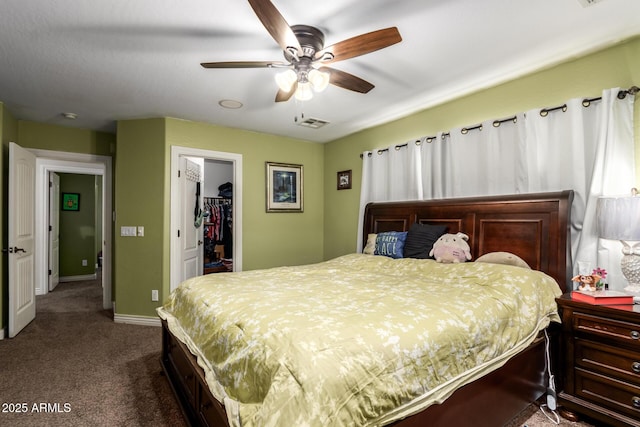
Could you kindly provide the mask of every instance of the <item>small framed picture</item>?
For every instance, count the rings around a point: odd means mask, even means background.
[[[62,193],[61,202],[61,211],[79,211],[79,203],[80,193]]]
[[[337,172],[337,190],[351,189],[352,187],[352,170],[347,170],[345,171],[341,171]]]
[[[266,212],[303,212],[303,165],[266,162]]]

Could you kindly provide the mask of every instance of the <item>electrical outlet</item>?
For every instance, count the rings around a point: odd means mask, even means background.
[[[83,259],[82,262],[82,266],[84,267],[88,266],[88,261],[85,259]]]
[[[152,290],[152,298],[151,296],[152,301],[158,301],[159,297],[158,292],[158,290]]]

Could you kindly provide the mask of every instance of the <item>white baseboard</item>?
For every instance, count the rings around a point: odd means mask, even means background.
[[[97,274],[93,273],[95,274],[82,275],[70,276],[60,276],[59,278],[59,282],[72,282],[79,281],[96,280],[97,278]]]
[[[135,325],[148,326],[154,326],[161,327],[161,320],[157,317],[144,316],[132,315],[125,315],[114,313],[114,322],[117,323],[131,324]]]
[[[3,327],[1,330],[0,328],[0,340],[3,340],[5,336],[5,331]]]

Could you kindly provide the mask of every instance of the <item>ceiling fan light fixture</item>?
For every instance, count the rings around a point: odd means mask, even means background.
[[[295,93],[295,98],[300,101],[307,101],[313,98],[313,92],[311,87],[311,83],[307,81],[308,82],[299,82],[298,85],[297,89]]]
[[[275,79],[277,84],[280,89],[286,92],[290,91],[298,78],[296,73],[293,69],[289,69],[275,75]]]
[[[320,71],[316,69],[311,69],[308,74],[308,80],[312,85],[315,92],[321,92],[325,90],[329,83],[330,79],[330,74],[326,72]]]

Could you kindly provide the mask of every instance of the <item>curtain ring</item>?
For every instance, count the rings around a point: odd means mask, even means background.
[[[466,134],[471,130],[476,130],[482,131],[483,129],[483,125],[481,124],[468,128],[462,128],[461,131],[462,134]]]
[[[422,140],[416,140],[415,143],[417,146],[421,146],[423,142]]]

